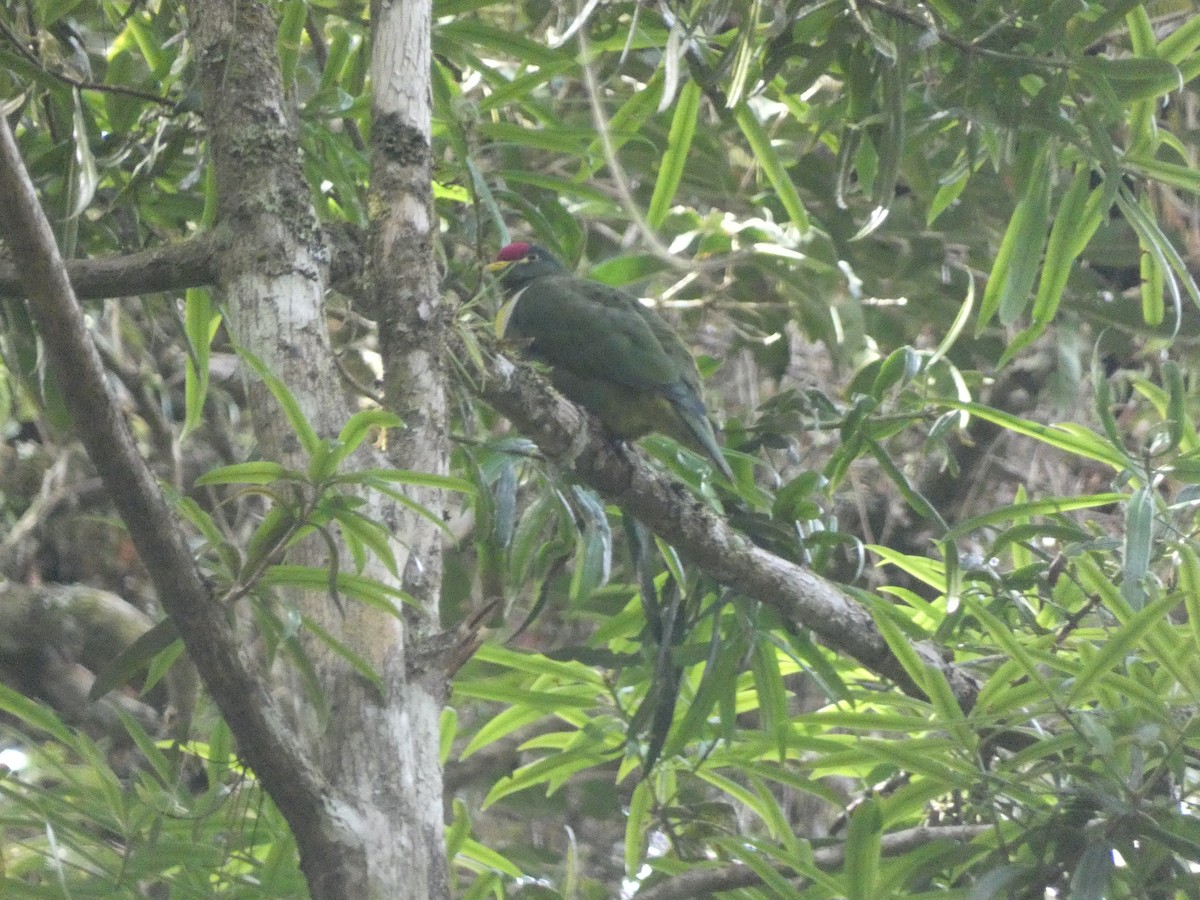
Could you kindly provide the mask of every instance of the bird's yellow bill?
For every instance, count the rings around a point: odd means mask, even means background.
[[[510,261],[499,260],[488,264],[484,267],[486,271],[493,273],[501,272],[513,263]]]

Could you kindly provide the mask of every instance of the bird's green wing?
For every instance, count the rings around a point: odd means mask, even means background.
[[[512,314],[511,325],[519,336],[531,341],[533,352],[552,365],[565,367],[580,376],[605,380],[636,390],[660,390],[687,377],[688,370],[695,371],[690,355],[662,320],[654,317],[684,353],[681,357],[665,348],[656,328],[642,312],[645,308],[630,296],[616,289],[567,276],[538,278],[524,289]]]
[[[511,312],[510,324],[517,335],[531,342],[531,352],[555,367],[554,381],[562,391],[597,414],[611,433],[632,438],[653,431],[662,432],[704,451],[727,477],[733,478],[715,436],[702,399],[700,379],[691,353],[663,318],[622,291],[593,282],[557,275],[536,278],[523,288]]]

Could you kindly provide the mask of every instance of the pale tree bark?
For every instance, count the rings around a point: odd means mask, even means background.
[[[326,698],[328,718],[317,717],[294,679],[281,675],[300,744],[329,783],[330,828],[352,838],[352,859],[322,869],[301,862],[315,898],[441,898],[449,895],[444,846],[439,724],[446,676],[437,667],[410,679],[412,644],[436,629],[442,567],[440,533],[434,524],[396,505],[371,496],[367,510],[391,529],[404,588],[419,604],[394,615],[352,601],[336,606],[324,592],[294,598],[305,613],[371,665],[387,689],[384,695],[321,642],[305,641]],[[276,60],[274,5],[245,0],[194,0],[189,7],[217,187],[219,224],[226,232],[216,269],[235,340],[252,351],[288,386],[319,436],[333,438],[348,416],[348,402],[335,367],[324,317],[323,292],[328,260],[301,171],[295,110],[284,89]],[[373,16],[376,96],[373,248],[381,337],[388,369],[387,400],[406,422],[390,436],[388,454],[394,466],[441,473],[447,468],[442,316],[433,264],[430,164],[429,7],[425,1],[383,7]],[[308,459],[266,389],[250,381],[250,406],[261,455],[303,470]],[[315,541],[298,549],[300,563],[330,565],[328,545]],[[382,564],[375,560],[364,574],[396,584]],[[436,510],[445,498],[431,491],[411,497]],[[381,459],[359,459],[361,465],[383,465]]]
[[[431,139],[431,5],[429,0],[378,0],[372,3],[372,149],[370,254],[373,278],[370,314],[377,320],[385,369],[385,395],[389,407],[403,418],[405,426],[392,434],[387,448],[395,466],[440,474],[447,473],[449,457],[446,340],[449,310],[440,295],[435,261]],[[360,770],[346,774],[361,781],[364,790],[383,777],[405,779],[391,791],[396,806],[392,813],[405,827],[375,833],[379,855],[390,853],[397,865],[394,873],[408,897],[449,897],[443,830],[442,774],[438,754],[439,719],[447,682],[443,666],[421,664],[413,650],[436,631],[443,570],[442,535],[431,523],[407,509],[395,509],[393,533],[404,535],[403,586],[420,604],[407,619],[407,680],[396,680],[396,703],[404,717],[399,761],[366,757]],[[444,498],[432,491],[417,491],[412,496],[428,508],[444,511]]]

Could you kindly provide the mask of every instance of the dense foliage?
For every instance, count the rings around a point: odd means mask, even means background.
[[[1186,3],[1070,0],[597,3],[439,1],[434,3],[434,161],[447,293],[459,299],[454,474],[466,481],[443,598],[447,625],[496,600],[492,636],[458,672],[443,722],[452,859],[463,896],[805,896],[1192,897],[1200,847],[1196,810],[1200,627],[1200,548],[1195,527],[1200,444],[1194,399],[1200,222],[1195,202],[1200,22]],[[501,244],[535,238],[584,275],[655,299],[697,351],[736,477],[725,484],[701,458],[660,437],[641,446],[755,543],[837,582],[869,611],[918,690],[906,692],[728,581],[717,581],[555,466],[473,395],[499,300],[480,271]],[[9,687],[1,695],[4,741],[32,755],[29,766],[0,780],[5,896],[135,896],[165,882],[180,895],[295,896],[300,882],[287,829],[231,753],[228,730],[203,702],[182,750],[123,717],[133,748],[87,737]],[[187,23],[176,5],[24,1],[0,11],[3,106],[69,258],[153,248],[209,229],[214,201],[192,89]],[[246,459],[237,385],[206,374],[233,349],[207,289],[92,302],[96,337],[162,476],[189,491],[201,470]],[[339,248],[367,223],[369,14],[362,4],[291,0],[279,5],[278,59],[296,100],[311,198]],[[38,337],[15,300],[3,299],[0,419],[6,440],[0,521],[13,529],[36,508],[42,549],[0,548],[8,579],[83,580],[137,596],[115,525],[84,545],[39,498],[71,469],[61,390],[38,366]],[[255,511],[287,494],[273,486],[229,498],[221,527],[195,501],[182,501],[218,579],[239,575],[217,547],[251,539]],[[373,335],[355,306],[356,278],[336,276],[329,311],[348,375],[371,395]],[[361,554],[386,552],[374,526],[333,505],[288,512],[294,529],[338,519]],[[928,640],[981,685],[969,709],[912,646]],[[317,477],[242,467],[203,486]],[[308,623],[259,614],[278,647]],[[256,591],[289,583],[282,568]]]

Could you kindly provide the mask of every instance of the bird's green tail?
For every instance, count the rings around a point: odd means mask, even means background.
[[[707,455],[727,479],[733,481],[733,474],[722,454],[713,429],[702,403],[687,385],[680,385],[680,389],[668,392],[668,397],[685,430],[684,442],[692,445]]]

